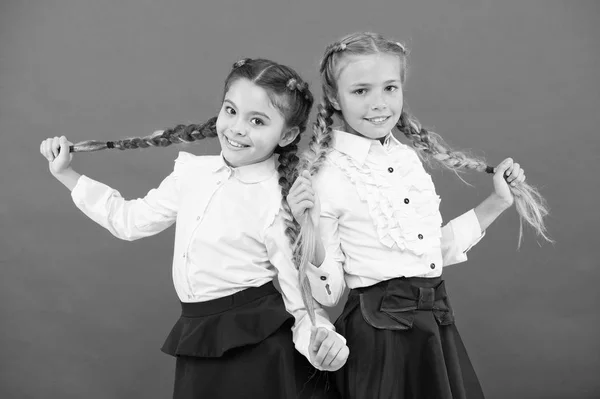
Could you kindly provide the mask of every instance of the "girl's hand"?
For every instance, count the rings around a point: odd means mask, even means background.
[[[325,328],[321,327],[316,328],[312,327],[309,348],[310,359],[313,366],[323,371],[337,371],[345,364],[349,354],[349,349],[335,333]]]
[[[59,175],[70,169],[70,166],[73,156],[70,152],[69,147],[72,143],[67,140],[65,136],[50,138],[43,141],[40,146],[40,152],[49,162],[49,171],[55,176]]]
[[[306,210],[309,210],[309,214],[312,220],[313,226],[318,226],[320,214],[320,202],[318,196],[313,190],[309,172],[305,170],[295,181],[286,199],[291,209],[293,215],[295,219],[299,224],[303,225],[305,219],[303,215]]]
[[[494,188],[494,194],[505,203],[508,208],[514,203],[514,197],[510,190],[510,187],[515,187],[516,185],[525,181],[525,176],[524,171],[519,164],[514,162],[512,158],[507,158],[496,167],[493,178]]]

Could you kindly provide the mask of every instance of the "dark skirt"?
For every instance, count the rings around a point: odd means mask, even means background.
[[[337,331],[346,338],[350,353],[347,364],[335,374],[336,386],[343,398],[430,399],[479,399],[485,397],[454,322],[453,312],[441,278],[399,278],[382,282],[373,286],[351,290],[345,308],[335,324]]]
[[[333,389],[328,389],[320,375],[294,347],[291,329],[295,320],[286,310],[281,295],[271,282],[257,288],[251,288],[223,298],[199,303],[182,303],[182,314],[164,343],[161,351],[176,357],[175,385],[173,399],[218,398],[261,398],[270,399],[299,398],[330,398],[333,393]]]

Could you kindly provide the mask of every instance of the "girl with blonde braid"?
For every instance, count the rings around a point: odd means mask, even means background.
[[[295,224],[285,200],[298,159],[296,155],[300,134],[305,130],[313,99],[306,83],[290,68],[265,59],[246,59],[236,63],[226,79],[220,114],[201,125],[178,126],[147,137],[108,142],[89,141],[71,145],[64,136],[47,139],[40,145],[40,151],[48,160],[51,174],[69,188],[74,202],[86,215],[122,240],[133,240],[159,233],[176,222],[173,268],[173,281],[182,306],[182,313],[162,347],[163,352],[176,357],[174,398],[284,398],[309,397],[305,384],[314,368],[296,358],[294,347],[320,370],[337,370],[345,363],[348,353],[344,338],[336,334],[324,311],[308,296],[302,297],[297,271],[292,260],[292,244],[297,236],[299,226]],[[180,151],[172,173],[142,199],[126,200],[114,189],[75,172],[70,165],[74,152],[96,151],[109,148],[126,149],[197,141],[207,137],[218,137],[222,152],[219,156],[196,156]],[[278,275],[282,293],[276,290],[272,281]]]
[[[406,51],[403,45],[372,33],[354,33],[327,47],[320,68],[323,96],[309,149],[299,167],[301,172],[287,198],[295,218],[302,226],[296,253],[302,278],[307,275],[314,298],[323,305],[332,306],[338,302],[345,288],[350,288],[348,300],[341,315],[335,324],[338,332],[346,337],[351,354],[345,366],[336,373],[336,384],[343,398],[382,398],[441,399],[482,398],[483,393],[454,322],[454,315],[441,277],[442,267],[466,261],[468,252],[483,236],[489,225],[514,202],[521,217],[547,240],[543,219],[547,212],[543,199],[534,188],[524,183],[525,175],[520,165],[508,157],[493,169],[483,161],[449,148],[438,135],[425,129],[406,109],[403,99],[403,87],[406,76]],[[456,172],[471,170],[493,173],[494,192],[479,205],[443,226],[439,208],[440,201],[431,178],[422,166],[421,158]],[[391,132],[395,128],[405,135],[412,148],[398,141]],[[341,117],[343,129],[332,130],[333,116]]]

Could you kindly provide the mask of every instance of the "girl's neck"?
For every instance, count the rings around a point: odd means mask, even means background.
[[[351,134],[370,140],[374,140],[378,141],[383,145],[385,141],[388,136],[388,134],[385,135],[379,138],[374,139],[363,135],[358,132],[346,123],[344,121],[344,123],[343,127],[345,132]]]
[[[272,157],[274,153],[271,153],[271,154],[253,162],[248,164],[236,165],[234,165],[227,160],[225,156],[222,156],[223,159],[226,165],[233,169],[245,167],[259,164],[264,162],[268,160]]]

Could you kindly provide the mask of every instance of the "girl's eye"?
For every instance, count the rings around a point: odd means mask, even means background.
[[[386,91],[393,92],[397,90],[398,88],[397,86],[391,85],[386,87]]]
[[[251,121],[254,125],[261,126],[265,124],[263,120],[259,118],[252,118]]]
[[[362,95],[366,93],[366,89],[362,88],[360,89],[354,90],[353,93],[357,95]]]
[[[235,115],[236,114],[235,110],[231,107],[230,106],[226,106],[225,108],[225,112],[231,115]]]

